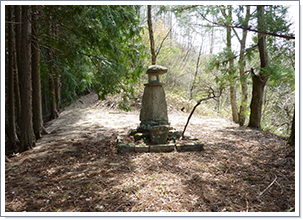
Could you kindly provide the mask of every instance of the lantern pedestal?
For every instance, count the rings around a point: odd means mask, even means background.
[[[169,125],[168,120],[167,110],[167,106],[163,84],[146,84],[145,87],[142,101],[142,105],[140,115],[140,121],[141,121],[139,129],[142,131],[147,131],[149,130],[151,126],[164,125]]]
[[[167,68],[157,65],[153,65],[149,67],[146,73],[148,74],[149,83],[143,85],[145,86],[142,102],[142,105],[140,115],[140,120],[141,122],[138,130],[143,131],[141,132],[148,131],[153,126],[165,125],[169,125],[167,111],[167,106],[164,88],[165,84],[161,83],[160,84],[159,75],[163,74],[167,72]]]

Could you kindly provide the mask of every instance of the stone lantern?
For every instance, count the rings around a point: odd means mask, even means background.
[[[160,82],[160,75],[167,73],[167,68],[159,65],[153,65],[148,67],[146,74],[148,74],[148,83],[144,84],[145,88],[142,100],[142,105],[140,115],[140,125],[135,129],[130,129],[127,135],[117,135],[117,147],[119,153],[134,152],[171,152],[176,149],[178,152],[189,151],[202,151],[204,144],[194,137],[194,139],[189,135],[189,140],[197,140],[196,142],[182,143],[176,143],[176,139],[180,137],[180,132],[171,128],[168,119],[166,98],[164,88],[165,84]],[[134,141],[129,142],[129,138],[126,139],[126,137],[133,136]],[[143,142],[135,143],[143,139]],[[171,143],[173,137],[174,142]]]
[[[148,80],[149,84],[158,84],[165,85],[161,83],[160,84],[160,79],[159,75],[165,74],[167,72],[167,68],[159,65],[153,65],[149,67],[146,73],[147,75],[148,73]]]
[[[169,125],[167,111],[167,105],[164,88],[162,86],[166,84],[160,82],[160,75],[161,75],[167,72],[167,68],[159,65],[153,65],[148,68],[146,73],[148,76],[148,83],[143,85],[145,86],[142,102],[142,106],[140,114],[140,120],[141,122],[139,128],[140,131],[145,132],[149,131],[152,139],[153,135],[153,131],[159,132],[165,134],[169,129]],[[162,143],[166,141],[167,137],[166,135],[166,139],[162,136],[162,140],[155,141],[153,142]]]

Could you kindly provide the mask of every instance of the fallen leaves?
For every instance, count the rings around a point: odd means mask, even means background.
[[[193,123],[189,124],[188,131],[205,143],[205,152],[138,153],[124,154],[117,154],[116,143],[116,136],[122,132],[126,133],[135,124],[134,119],[138,117],[138,113],[118,114],[109,114],[106,109],[94,107],[77,111],[67,111],[58,119],[50,125],[51,129],[61,129],[42,138],[34,149],[11,158],[6,164],[5,187],[5,211],[10,212],[35,211],[40,212],[175,212],[280,212],[295,211],[295,174],[294,157],[286,156],[294,150],[287,146],[283,139],[269,133],[256,131],[244,127],[240,128],[231,122],[220,118],[195,117]],[[183,124],[173,124],[183,120],[188,115],[170,113],[169,118],[175,128],[182,129]],[[273,177],[268,170],[275,174],[277,178],[275,182]],[[266,189],[261,198],[257,197]]]

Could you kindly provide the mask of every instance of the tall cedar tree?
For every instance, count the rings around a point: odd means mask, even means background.
[[[230,58],[229,61],[229,66],[228,70],[230,87],[230,99],[232,111],[232,117],[234,122],[237,123],[239,122],[237,107],[236,98],[236,89],[233,75],[235,70],[234,67],[234,60],[233,58],[234,56],[232,52],[232,28],[230,27],[226,27],[226,41],[228,57]],[[232,6],[230,5],[225,9],[221,9],[221,11],[227,22],[227,26],[233,24],[231,23],[232,19]],[[227,12],[225,11],[227,8]]]
[[[242,34],[242,38],[240,41],[240,55],[238,63],[239,65],[239,69],[240,79],[242,98],[241,96],[241,101],[239,109],[239,122],[240,126],[243,126],[245,123],[246,117],[245,113],[247,108],[247,100],[248,96],[247,87],[246,77],[244,72],[245,64],[245,57],[244,59],[246,43],[247,35],[248,30],[243,30]],[[248,27],[250,16],[250,6],[246,6],[246,14],[245,19],[243,25]]]
[[[21,84],[20,90],[21,96],[21,110],[22,108],[21,117],[21,129],[20,152],[22,152],[31,149],[35,144],[35,139],[33,131],[32,110],[32,95],[31,72],[31,42],[30,38],[31,34],[31,27],[29,17],[30,19],[30,6],[22,6],[22,30],[21,49],[22,71],[20,74]]]
[[[13,19],[13,6],[5,6],[7,7],[8,17],[8,22],[9,20],[8,27],[8,86],[7,84],[8,90],[7,100],[8,104],[8,127],[7,132],[8,130],[9,143],[10,149],[13,150],[15,149],[17,140],[15,121],[15,116],[14,95],[14,55],[15,57],[14,48],[14,40]]]
[[[21,68],[22,63],[21,58],[21,26],[22,28],[21,21],[21,7],[20,5],[16,5],[15,8],[15,23],[16,21],[15,30],[15,36],[16,56],[16,67],[17,71],[15,73],[15,88],[16,110],[17,120],[17,124],[19,127],[20,129],[21,119],[21,107],[20,86],[20,75],[22,71],[22,66]]]
[[[57,110],[56,95],[56,88],[55,84],[56,80],[56,74],[53,67],[53,54],[52,49],[48,49],[48,59],[49,77],[49,86],[51,105],[51,110],[50,119],[54,119],[58,118],[59,114]]]
[[[268,56],[266,46],[266,35],[264,34],[258,33],[258,45],[261,67],[260,71],[258,75],[255,74],[253,70],[252,71],[253,76],[252,77],[253,84],[252,97],[250,108],[251,110],[250,119],[248,127],[251,127],[259,129],[261,128],[261,120],[262,106],[263,100],[264,88],[269,77],[269,73],[265,70],[268,65]],[[264,6],[260,5],[258,7],[257,5],[258,21],[258,31],[265,32],[266,32],[265,25]]]
[[[38,7],[40,6],[33,5],[32,8],[32,47],[31,45],[32,53],[32,94],[33,116],[33,126],[34,132],[36,139],[39,139],[42,135],[46,133],[44,128],[43,126],[42,111],[41,90],[40,69],[40,46],[38,34],[38,29],[39,25],[38,20]]]

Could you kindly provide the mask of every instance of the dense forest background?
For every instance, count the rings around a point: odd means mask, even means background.
[[[184,111],[190,111],[199,99],[216,94],[216,98],[201,103],[200,107],[196,110],[196,114],[226,117],[243,126],[266,130],[288,138],[290,144],[294,144],[295,100],[295,29],[288,6],[282,5],[259,6],[237,5],[208,5],[132,6],[128,5],[60,6],[43,5],[21,6],[5,5],[5,127],[6,153],[23,152],[33,147],[36,141],[45,133],[44,123],[58,117],[60,112],[82,95],[95,92],[101,100],[118,94],[118,107],[124,110],[131,110],[130,101],[142,99],[144,84],[147,80],[145,72],[149,65],[158,64],[168,68],[168,72],[162,76],[161,81],[166,83],[165,89],[168,103]]]

